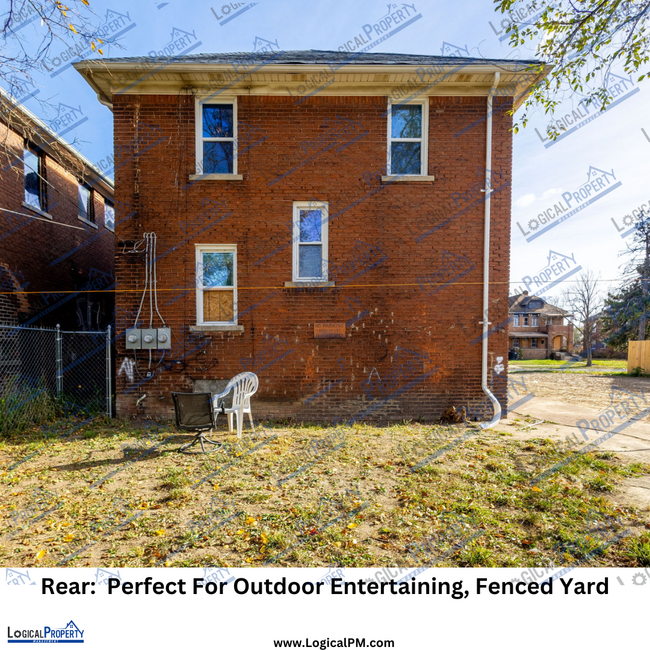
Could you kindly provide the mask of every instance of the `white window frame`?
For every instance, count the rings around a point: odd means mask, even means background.
[[[523,317],[522,324],[523,327],[530,327],[530,315],[528,314],[523,314],[522,317]]]
[[[195,265],[195,279],[197,299],[196,300],[197,309],[196,320],[198,326],[223,325],[238,325],[237,292],[237,244],[196,244]],[[219,290],[219,288],[210,287],[204,288],[202,281],[202,254],[206,252],[222,252],[233,253],[233,289],[224,287],[224,290],[233,290],[233,320],[229,321],[203,321],[203,294],[204,290],[214,289]]]
[[[238,130],[237,97],[211,97],[209,98],[197,98],[195,102],[195,119],[196,127],[195,131],[196,141],[196,162],[195,166],[197,175],[206,175],[233,176],[237,175],[237,134]],[[203,104],[233,104],[233,136],[218,138],[203,137]],[[229,173],[218,173],[205,172],[203,162],[203,143],[206,142],[233,142],[233,170]]]
[[[537,314],[532,314],[531,317],[531,326],[534,327],[539,327],[539,318]]]
[[[293,206],[293,249],[292,282],[307,282],[309,281],[328,282],[328,234],[329,206],[328,202],[313,201],[294,201]],[[299,211],[306,210],[320,209],[322,215],[321,232],[322,260],[321,277],[301,277],[299,274],[299,250],[300,246],[310,245],[310,243],[300,243],[300,218]],[[318,245],[314,241],[311,245]]]
[[[518,314],[514,314],[513,317],[513,326],[518,327],[520,326],[520,315]]]
[[[115,232],[115,203],[105,198],[104,199],[104,225],[106,229],[112,232]],[[107,223],[106,218],[106,206],[109,205],[113,210],[113,225],[112,229]]]
[[[421,142],[421,165],[420,174],[400,174],[401,177],[419,177],[428,175],[428,151],[429,107],[429,100],[427,96],[426,98],[416,99],[406,102],[392,102],[389,98],[388,102],[387,147],[387,175],[391,177],[394,173],[391,168],[391,146],[392,142]],[[418,104],[422,106],[422,134],[421,138],[392,138],[392,109],[393,105],[400,106]]]

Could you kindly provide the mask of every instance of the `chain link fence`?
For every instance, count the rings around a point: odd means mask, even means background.
[[[112,374],[111,327],[104,331],[63,331],[59,328],[53,329],[40,329],[0,325],[0,433],[19,431],[54,420],[64,412],[76,411],[94,415],[105,414],[112,416]]]

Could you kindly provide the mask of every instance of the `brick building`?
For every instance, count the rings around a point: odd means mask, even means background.
[[[525,291],[519,295],[510,297],[510,312],[512,319],[509,329],[510,351],[519,355],[519,350],[523,359],[548,359],[552,352],[573,354],[574,326],[570,320],[571,314],[560,308],[555,306],[536,296]]]
[[[92,290],[112,288],[113,278],[115,236],[114,229],[113,184],[96,171],[91,163],[25,107],[16,103],[4,91],[0,91],[0,324],[30,327],[53,327],[59,323],[64,330],[91,330],[105,327],[114,320],[114,302],[112,294],[100,294]]]
[[[508,349],[507,331],[496,324],[508,319],[512,145],[510,108],[519,106],[533,83],[548,71],[543,65],[531,74],[521,62],[429,56],[300,51],[239,54],[208,54],[152,59],[146,57],[83,61],[74,65],[114,114],[115,152],[133,152],[116,171],[117,235],[122,242],[116,254],[118,328],[171,328],[171,350],[126,350],[123,338],[118,344],[117,413],[171,417],[170,391],[213,388],[241,371],[251,370],[261,378],[253,409],[254,416],[318,420],[382,418],[437,418],[449,406],[491,405],[488,383],[505,409],[505,361]],[[141,295],[155,270],[158,310],[152,290]],[[120,206],[134,214],[121,220]],[[489,292],[482,296],[488,270]],[[486,250],[486,218],[490,224]]]

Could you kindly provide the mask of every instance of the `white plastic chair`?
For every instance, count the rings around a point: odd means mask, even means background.
[[[213,396],[213,407],[216,414],[222,412],[228,415],[229,431],[233,432],[233,413],[237,418],[237,437],[242,438],[242,429],[244,414],[248,414],[249,420],[253,431],[255,431],[252,417],[250,401],[251,396],[257,391],[259,383],[258,376],[250,372],[246,372],[237,375],[230,380],[224,391]],[[223,400],[232,390],[232,405],[226,408]]]

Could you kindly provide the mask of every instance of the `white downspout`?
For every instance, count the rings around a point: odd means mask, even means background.
[[[501,418],[501,407],[499,402],[488,388],[488,332],[490,323],[488,318],[489,304],[490,239],[490,211],[492,167],[492,114],[493,94],[499,83],[500,73],[495,71],[493,84],[488,94],[487,101],[486,148],[486,155],[485,204],[484,233],[484,244],[483,293],[482,348],[482,358],[481,387],[492,403],[494,408],[494,416],[490,422],[483,422],[478,425],[481,429],[493,428]]]

